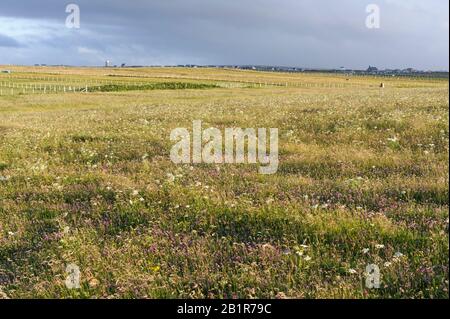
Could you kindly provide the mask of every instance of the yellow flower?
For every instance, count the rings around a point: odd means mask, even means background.
[[[151,269],[149,270],[152,270],[154,272],[158,272],[160,270],[160,266],[154,266],[149,268]]]

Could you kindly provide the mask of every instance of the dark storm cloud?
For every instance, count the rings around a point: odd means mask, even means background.
[[[67,29],[64,25],[67,14],[65,10],[66,2],[53,0],[30,1],[18,0],[0,2],[0,33],[26,44],[26,48],[0,48],[0,63],[39,63],[100,64],[105,59],[111,59],[114,63],[143,64],[171,64],[188,63],[211,64],[254,64],[291,65],[311,67],[365,67],[369,64],[385,67],[404,67],[411,66],[421,68],[448,69],[448,0],[442,0],[370,0],[366,1],[354,0],[196,0],[137,0],[131,1],[103,0],[93,1],[83,0],[73,1],[81,8],[81,30]],[[381,28],[376,30],[367,29],[365,25],[366,14],[365,9],[368,3],[378,3],[381,9]]]

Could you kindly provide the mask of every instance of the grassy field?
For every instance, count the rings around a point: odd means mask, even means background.
[[[318,74],[292,74],[229,70],[160,68],[142,69],[32,68],[14,67],[12,75],[0,74],[2,93],[0,97],[0,298],[378,298],[449,298],[449,276],[449,121],[448,80],[359,77]],[[192,128],[192,120],[202,120],[205,127],[279,128],[280,164],[277,175],[260,175],[255,165],[174,165],[170,159],[170,131],[178,127]],[[81,289],[68,289],[65,284],[67,264],[79,265],[81,273]],[[368,264],[378,265],[381,272],[381,288],[367,289],[365,271]],[[387,85],[385,89],[378,88],[381,81]]]

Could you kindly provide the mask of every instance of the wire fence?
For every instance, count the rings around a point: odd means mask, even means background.
[[[112,92],[114,87],[119,91],[159,89],[178,89],[201,88],[209,86],[213,87],[231,89],[241,88],[245,89],[252,88],[328,88],[332,89],[353,88],[366,88],[375,86],[366,83],[352,82],[348,79],[339,81],[319,82],[291,81],[287,82],[271,81],[224,80],[224,79],[208,77],[189,78],[165,76],[146,80],[138,78],[132,78],[125,80],[120,77],[111,77],[111,79],[97,78],[84,78],[66,75],[54,76],[48,76],[12,74],[0,75],[0,96],[23,94],[81,93]],[[177,80],[179,82],[168,82]]]

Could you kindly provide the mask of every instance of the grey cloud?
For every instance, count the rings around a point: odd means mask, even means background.
[[[10,47],[20,47],[21,45],[14,39],[10,37],[4,35],[0,33],[0,47],[5,47],[3,48]]]

